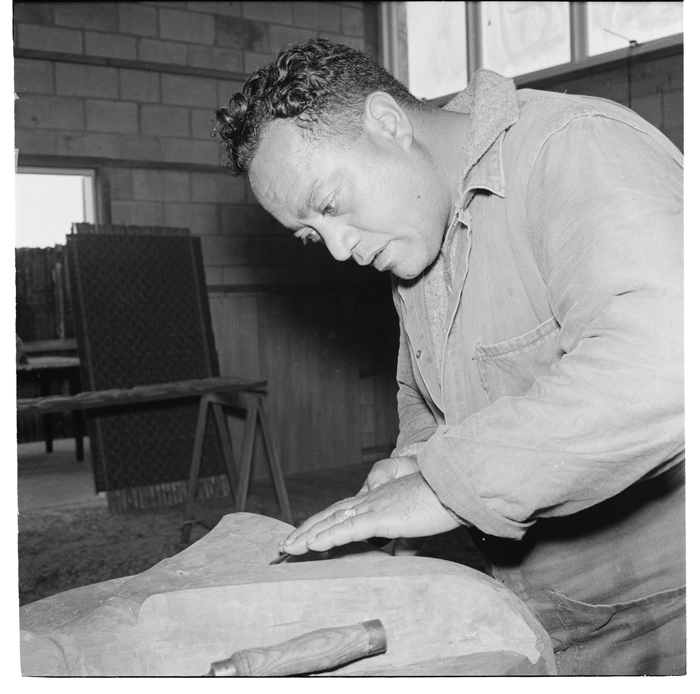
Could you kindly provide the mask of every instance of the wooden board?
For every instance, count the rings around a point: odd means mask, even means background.
[[[240,649],[276,644],[317,629],[380,619],[387,631],[387,652],[346,665],[331,673],[339,675],[466,674],[555,674],[554,661],[548,636],[518,598],[498,582],[468,567],[437,559],[392,556],[363,542],[328,553],[327,558],[268,566],[277,555],[277,544],[292,528],[271,518],[244,513],[227,515],[212,532],[181,553],[136,576],[80,588],[25,606],[20,610],[22,675],[192,676],[207,673],[211,661],[223,659]]]

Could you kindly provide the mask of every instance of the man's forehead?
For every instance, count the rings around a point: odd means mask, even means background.
[[[267,163],[289,158],[297,161],[306,157],[308,152],[308,144],[300,128],[290,120],[277,119],[271,122],[265,129],[261,137],[253,163],[257,160]]]

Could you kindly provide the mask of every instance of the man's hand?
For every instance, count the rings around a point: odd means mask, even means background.
[[[366,493],[387,482],[407,475],[419,471],[418,465],[415,459],[408,457],[393,457],[377,461],[372,468],[358,494]]]
[[[419,472],[415,472],[386,482],[365,493],[340,501],[308,519],[281,544],[280,549],[292,555],[305,554],[308,550],[325,551],[333,547],[374,537],[409,538],[438,534],[455,528],[460,525],[445,508]]]

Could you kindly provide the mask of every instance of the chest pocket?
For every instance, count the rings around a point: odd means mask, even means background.
[[[491,403],[504,396],[520,396],[526,394],[538,378],[547,374],[551,365],[560,359],[564,353],[558,344],[559,326],[553,316],[533,330],[523,335],[506,341],[488,345],[476,344],[475,355],[482,384]]]

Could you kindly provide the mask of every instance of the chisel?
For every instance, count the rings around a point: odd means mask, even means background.
[[[380,620],[375,619],[353,625],[320,629],[272,646],[246,649],[233,653],[229,658],[213,662],[210,671],[204,676],[241,676],[245,677],[268,676],[285,676],[325,671],[364,657],[384,652],[387,646],[385,630]]]

